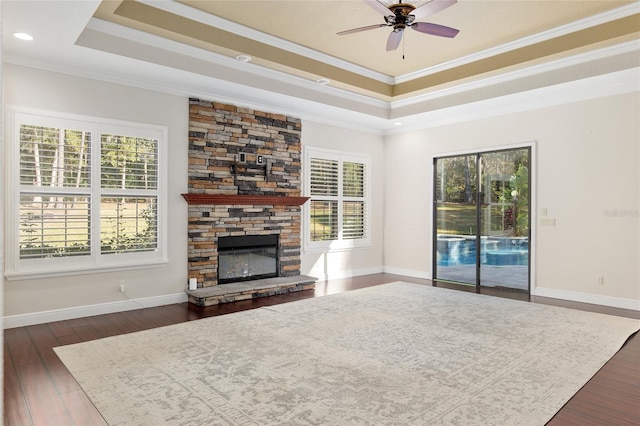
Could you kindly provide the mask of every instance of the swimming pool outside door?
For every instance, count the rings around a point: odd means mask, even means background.
[[[477,286],[506,287],[529,292],[530,283],[530,216],[529,211],[530,189],[530,147],[434,158],[434,174],[433,275],[435,280],[449,281]]]

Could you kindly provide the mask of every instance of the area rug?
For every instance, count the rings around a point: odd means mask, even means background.
[[[538,425],[544,425],[601,367],[640,326],[638,320],[572,310],[414,284],[400,282],[189,322],[140,332],[54,348],[109,425]]]

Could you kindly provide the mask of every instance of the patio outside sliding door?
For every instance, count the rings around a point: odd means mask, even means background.
[[[529,291],[529,258],[530,218],[529,214],[530,186],[529,168],[530,148],[515,149],[469,154],[434,159],[434,232],[433,263],[434,279],[474,285],[479,289],[483,286],[512,288]]]
[[[478,229],[477,182],[477,154],[434,159],[435,173],[435,192],[434,197],[436,201],[434,230],[436,230],[434,252],[435,256],[434,263],[434,278],[475,285],[477,280],[476,266],[477,262],[475,242]]]

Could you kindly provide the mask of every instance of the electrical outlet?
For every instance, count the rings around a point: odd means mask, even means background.
[[[597,279],[597,284],[600,285],[604,285],[604,277],[602,276],[598,276]]]
[[[118,282],[119,287],[119,291],[122,293],[124,293],[126,289],[126,284],[125,280],[119,280],[119,284]]]
[[[544,226],[556,226],[556,222],[555,218],[542,218],[540,222],[541,225]]]
[[[261,165],[263,164],[264,160],[263,156],[261,155],[257,155],[256,158],[256,164]]]

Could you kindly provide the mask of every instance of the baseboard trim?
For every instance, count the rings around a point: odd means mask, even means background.
[[[540,287],[532,287],[531,295],[564,300],[612,307],[617,308],[640,311],[640,300],[622,298],[571,291],[562,290]],[[384,266],[384,273],[392,274],[424,279],[432,279],[430,272]]]
[[[3,328],[6,329],[52,322],[93,316],[98,315],[120,312],[171,304],[187,302],[187,297],[186,293],[173,294],[134,299],[130,299],[122,301],[82,306],[24,314],[8,316],[3,317]]]
[[[631,299],[608,296],[586,293],[563,290],[540,287],[534,287],[532,290],[532,295],[537,296],[585,303],[612,307],[640,311],[640,300]]]
[[[99,304],[82,306],[55,310],[8,316],[3,317],[3,328],[6,329],[72,319],[152,307],[187,302],[186,292],[167,295],[150,297]],[[640,300],[622,298],[540,287],[533,287],[532,295],[612,307],[640,311]],[[425,279],[432,279],[428,272],[408,269],[389,267],[376,267],[336,272],[318,277],[320,281],[331,279],[340,279],[380,273],[387,273]]]
[[[384,266],[384,273],[396,275],[401,275],[410,277],[423,279],[427,279],[431,280],[432,278],[431,273],[426,271],[415,270],[409,269],[399,268]]]

